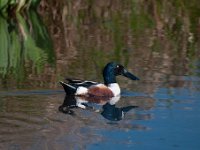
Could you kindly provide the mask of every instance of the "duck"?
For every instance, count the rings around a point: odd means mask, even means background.
[[[139,80],[139,78],[131,73],[122,65],[118,63],[114,62],[110,62],[104,67],[103,72],[104,83],[101,83],[93,81],[87,80],[83,80],[67,78],[65,82],[64,81],[60,81],[60,83],[63,87],[66,94],[67,95],[73,95],[83,97],[88,97],[86,98],[93,97],[103,97],[110,98],[118,96],[121,94],[121,90],[119,85],[117,82],[116,77],[120,75],[121,75],[132,80]]]

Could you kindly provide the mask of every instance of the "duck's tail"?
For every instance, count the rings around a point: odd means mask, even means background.
[[[73,95],[77,92],[76,91],[77,88],[73,86],[62,81],[58,82],[62,85],[67,95]]]

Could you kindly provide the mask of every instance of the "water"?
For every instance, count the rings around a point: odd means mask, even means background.
[[[58,107],[63,103],[64,93],[60,90],[29,91],[9,92],[1,93],[0,134],[1,132],[0,141],[1,149],[103,149],[109,148],[112,149],[118,148],[123,149],[146,149],[151,146],[154,149],[198,149],[199,147],[198,139],[200,134],[200,114],[199,110],[200,104],[200,95],[197,89],[199,85],[199,81],[194,80],[191,89],[187,87],[183,88],[165,88],[167,87],[158,88],[156,92],[151,96],[145,95],[141,95],[141,93],[124,91],[121,98],[116,104],[116,108],[126,107],[131,105],[140,107],[134,108],[127,112],[122,120],[118,121],[115,121],[107,119],[101,115],[102,105],[91,105],[100,111],[91,110],[73,109],[75,115],[64,114],[64,113],[58,111]]]
[[[31,10],[26,14],[18,14],[14,17],[0,16],[0,149],[18,150],[25,149],[53,149],[137,149],[162,149],[198,150],[200,146],[199,142],[200,134],[200,53],[199,48],[200,44],[199,37],[199,2],[195,0],[189,3],[185,1],[181,2],[172,1],[152,2],[154,1],[142,2],[131,1],[112,3],[111,1],[79,2],[64,1],[52,2],[41,1],[38,12]],[[64,103],[65,95],[64,91],[58,82],[66,77],[74,77],[88,80],[103,81],[102,72],[104,65],[111,61],[117,61],[124,65],[128,70],[140,78],[140,81],[132,81],[122,77],[116,77],[123,91],[121,97],[111,104],[101,100],[101,104],[88,103],[86,110],[74,107],[68,110],[64,107],[63,112],[58,110],[63,106],[68,105],[68,101]],[[72,103],[74,106],[74,99],[72,99]]]

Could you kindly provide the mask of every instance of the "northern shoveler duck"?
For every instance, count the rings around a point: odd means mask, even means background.
[[[84,81],[80,80],[66,79],[68,81],[67,83],[62,81],[60,81],[60,83],[63,87],[67,95],[85,96],[88,97],[110,97],[108,98],[114,97],[120,95],[121,90],[117,82],[116,81],[116,76],[121,75],[122,75],[132,80],[139,80],[139,78],[129,72],[121,65],[114,62],[111,62],[107,64],[103,70],[104,84],[91,81]]]

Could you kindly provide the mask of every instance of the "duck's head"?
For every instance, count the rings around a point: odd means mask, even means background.
[[[123,66],[120,64],[113,62],[109,62],[111,63],[108,63],[105,67],[103,71],[103,75],[105,84],[117,83],[116,82],[116,76],[121,75],[126,77],[132,80],[138,80],[140,79],[125,69],[124,66]]]

